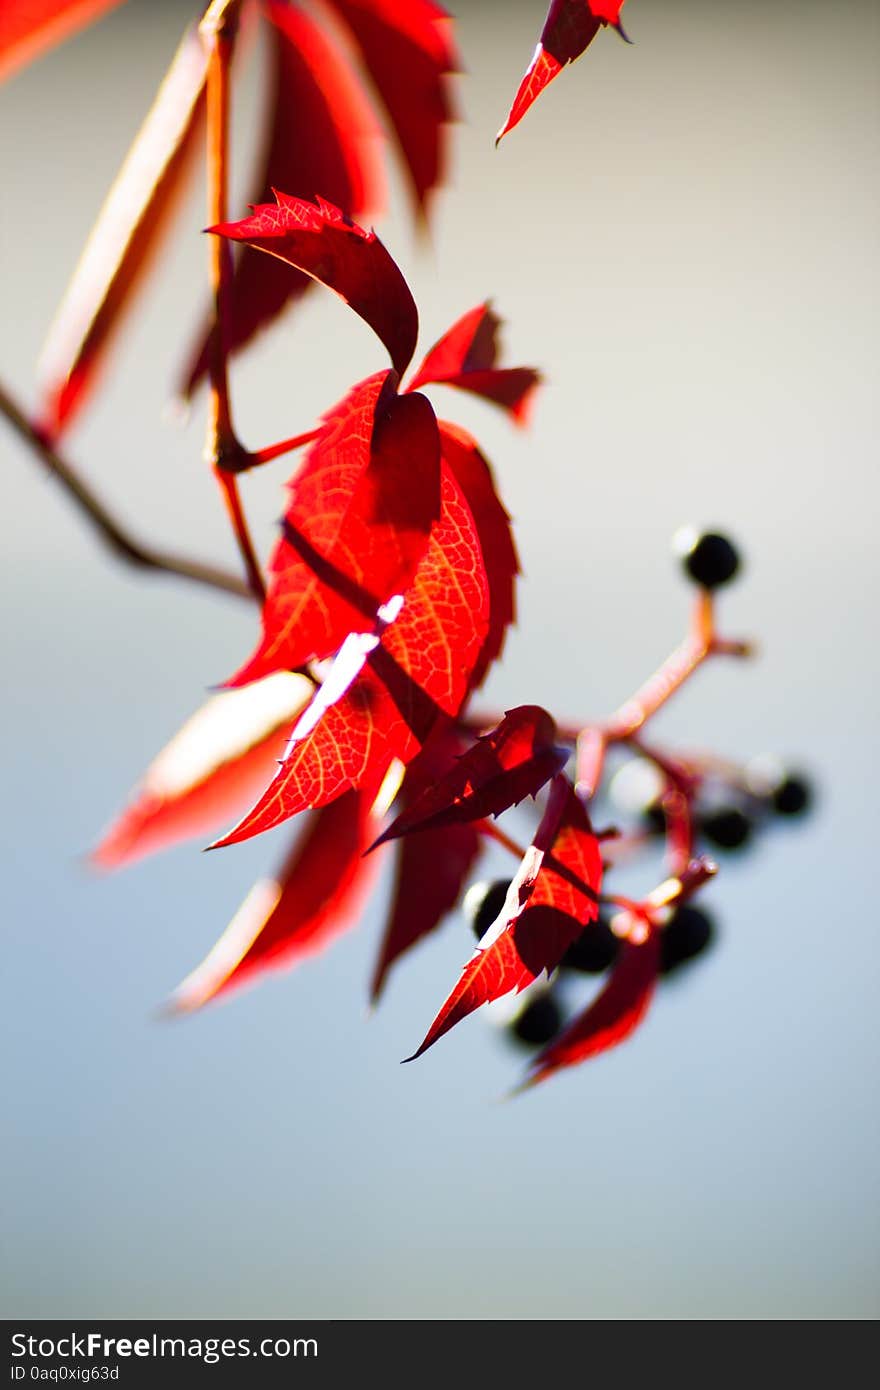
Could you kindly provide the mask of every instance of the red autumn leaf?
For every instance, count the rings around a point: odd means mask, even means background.
[[[274,255],[334,290],[373,329],[384,344],[399,375],[404,373],[414,351],[418,330],[418,315],[412,295],[397,265],[377,237],[350,220],[340,209],[318,196],[314,202],[274,190],[276,203],[255,205],[251,216],[236,223],[221,224],[207,230]]]
[[[0,7],[0,81],[4,79],[77,31],[93,22],[105,12],[119,4],[122,0],[6,0]]]
[[[573,1065],[618,1045],[635,1031],[650,1006],[659,966],[660,931],[655,928],[648,931],[644,941],[639,944],[629,941],[623,944],[607,983],[585,1011],[577,1017],[531,1061],[532,1073],[520,1089],[525,1089],[546,1079],[561,1068]]]
[[[175,991],[169,1006],[171,1012],[191,1011],[271,970],[289,969],[322,950],[341,933],[354,926],[374,877],[374,865],[362,855],[376,825],[369,815],[369,802],[357,792],[352,792],[312,815],[306,829],[273,879],[258,882],[208,956]]]
[[[404,840],[398,850],[397,868],[390,911],[371,986],[371,1000],[375,1003],[379,997],[391,966],[414,945],[433,931],[458,902],[462,888],[482,850],[482,836],[472,825],[459,824],[431,830]],[[450,728],[443,728],[436,733],[408,767],[398,796],[404,806],[409,805],[439,775],[446,771],[463,746],[461,738]]]
[[[40,365],[42,392],[40,426],[46,434],[56,439],[85,402],[101,368],[107,362],[116,333],[156,255],[182,193],[200,139],[207,57],[195,27],[188,30],[98,217],[47,338]]]
[[[470,508],[480,540],[489,585],[490,613],[489,632],[471,677],[471,688],[475,689],[481,684],[490,666],[501,655],[508,627],[515,621],[515,582],[519,566],[509,518],[497,494],[491,468],[472,436],[466,431],[448,422],[439,421],[443,460],[453,472]]]
[[[418,831],[495,816],[529,796],[534,797],[543,786],[563,768],[569,757],[569,750],[556,744],[556,726],[551,716],[539,706],[521,706],[507,712],[496,728],[480,736],[442,776],[435,777],[379,837],[376,844]]]
[[[602,861],[598,840],[591,828],[586,811],[565,777],[554,778],[547,811],[508,893],[501,915],[485,934],[411,1060],[423,1054],[437,1040],[477,1008],[514,990],[521,992],[545,970],[549,975],[572,944],[598,915],[598,898],[602,874]]]
[[[521,120],[537,97],[565,66],[580,57],[603,26],[611,25],[625,38],[620,19],[624,0],[551,0],[541,37],[532,60],[523,78],[506,121],[496,139],[496,144]]]
[[[99,868],[112,869],[187,839],[215,831],[256,797],[276,770],[291,725],[310,698],[314,686],[303,676],[284,672],[241,691],[222,693],[209,699],[183,727],[152,763],[128,806],[114,822],[90,857]]]
[[[270,561],[270,582],[262,616],[263,638],[254,656],[227,684],[239,686],[277,669],[294,669],[332,655],[350,632],[373,631],[379,607],[408,588],[428,545],[431,528],[439,513],[440,446],[436,419],[424,395],[395,396],[393,371],[386,370],[365,380],[325,416],[320,433],[291,482],[289,504],[282,526],[282,535]]]
[[[492,311],[488,302],[468,312],[433,346],[424,359],[409,387],[412,391],[428,384],[442,384],[459,388],[486,399],[506,409],[518,423],[526,423],[534,393],[541,380],[540,373],[531,368],[498,368],[496,364],[498,356],[497,333],[501,321]]]
[[[349,27],[359,47],[365,65],[386,108],[411,179],[416,209],[423,213],[429,195],[443,179],[443,126],[455,117],[447,91],[447,75],[457,69],[458,61],[451,40],[451,22],[445,11],[431,0],[410,0],[403,6],[399,0],[331,0],[331,4]]]
[[[408,764],[430,735],[440,715],[457,716],[488,630],[488,584],[473,518],[454,476],[444,463],[441,469],[441,510],[428,547],[396,620],[389,625],[352,684],[303,737],[292,741],[277,775],[257,804],[216,846],[238,842],[277,825],[305,808],[327,804],[348,789],[378,787],[394,758]]]
[[[354,218],[382,209],[385,194],[380,152],[382,135],[359,80],[338,42],[299,8],[273,0],[264,0],[271,72],[265,149],[256,164],[260,172],[254,186],[254,203],[269,199],[273,188],[281,188],[310,199],[318,192]],[[244,346],[292,300],[301,296],[313,283],[309,276],[245,246],[237,258],[230,296],[228,347],[233,352]],[[209,334],[206,329],[187,369],[183,394],[188,397],[207,370],[211,350]]]

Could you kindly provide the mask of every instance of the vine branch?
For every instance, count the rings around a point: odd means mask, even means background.
[[[105,504],[90,485],[83,480],[76,469],[31,421],[6,388],[0,383],[0,412],[20,438],[43,463],[91,524],[98,537],[116,557],[138,568],[168,573],[204,586],[245,598],[253,597],[251,587],[237,576],[223,569],[171,552],[151,547],[138,540]]]
[[[210,340],[209,367],[209,404],[205,455],[217,479],[242,558],[251,592],[261,604],[265,599],[265,585],[239,493],[237,475],[246,452],[238,441],[233,427],[228,380],[230,290],[233,270],[231,246],[225,237],[213,235],[208,238],[209,271],[214,305],[214,328]],[[229,159],[230,73],[237,18],[238,0],[213,0],[200,23],[199,32],[207,48],[207,212],[210,226],[226,223]]]

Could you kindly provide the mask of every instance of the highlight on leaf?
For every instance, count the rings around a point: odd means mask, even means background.
[[[424,789],[377,839],[376,844],[416,832],[499,815],[528,797],[532,797],[563,768],[571,751],[556,744],[556,726],[551,716],[539,706],[521,706],[507,712],[499,725],[482,736],[457,758],[453,766]]]
[[[305,676],[287,672],[273,675],[242,690],[215,694],[190,718],[151,764],[127,807],[105,833],[89,859],[97,868],[112,869],[192,838],[214,832],[260,793],[276,770],[292,723],[308,702],[314,687]]]
[[[551,0],[540,39],[531,62],[522,79],[506,121],[496,137],[496,144],[519,123],[535,100],[565,66],[580,57],[602,28],[610,25],[628,42],[619,16],[625,0]]]
[[[513,991],[520,992],[545,972],[549,975],[587,925],[597,918],[603,865],[599,845],[584,807],[566,778],[560,774],[552,782],[547,808],[532,843],[512,881],[501,913],[484,935],[411,1060],[416,1059],[459,1022],[481,1006]]]
[[[320,195],[312,201],[275,190],[276,203],[254,205],[251,216],[235,223],[218,224],[207,231],[251,246],[290,264],[336,292],[373,329],[386,348],[398,375],[402,376],[412,358],[418,334],[418,315],[412,295],[397,265],[374,232],[365,230]]]
[[[428,545],[432,526],[440,513],[440,440],[432,407],[422,395],[395,396],[393,371],[385,370],[360,383],[323,418],[319,435],[289,484],[289,503],[282,525],[282,535],[270,559],[268,592],[262,613],[263,637],[255,654],[228,684],[237,686],[279,669],[295,669],[309,662],[329,658],[351,632],[373,632],[381,606],[408,589]]]
[[[275,876],[257,883],[206,959],[180,984],[168,1004],[169,1013],[190,1012],[270,972],[288,970],[323,950],[343,932],[355,926],[378,867],[362,853],[375,828],[368,799],[357,792],[352,792],[313,814]]]
[[[274,780],[251,811],[213,847],[234,843],[267,830],[309,807],[325,805],[350,788],[378,788],[394,758],[406,764],[413,759],[443,715],[456,717],[464,701],[489,628],[489,588],[477,530],[463,493],[451,469],[441,465],[441,507],[426,552],[404,597],[400,612],[365,659],[363,669],[343,695],[327,709],[304,737],[292,741]]]
[[[501,321],[487,302],[464,314],[428,352],[409,385],[411,391],[428,384],[441,384],[467,391],[500,406],[521,426],[527,423],[536,390],[541,382],[541,374],[534,367],[504,368],[496,366],[499,353],[497,336]]]
[[[46,340],[39,368],[41,386],[40,429],[56,440],[73,421],[96,383],[137,291],[155,259],[182,196],[201,137],[207,59],[195,25],[188,28],[144,122],[98,216]]]

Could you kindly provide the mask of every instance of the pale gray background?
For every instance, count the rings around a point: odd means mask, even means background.
[[[415,286],[428,344],[456,315],[490,293],[508,321],[509,360],[540,363],[551,379],[528,436],[517,436],[485,406],[444,396],[442,408],[480,431],[516,520],[525,569],[520,627],[486,697],[494,705],[541,701],[561,715],[601,714],[631,689],[679,637],[686,597],[667,552],[670,533],[684,520],[721,524],[742,539],[749,571],[724,606],[729,628],[760,638],[761,662],[706,671],[662,721],[669,737],[736,755],[771,748],[804,760],[822,782],[821,814],[728,867],[709,896],[724,924],[720,949],[660,999],[635,1042],[511,1105],[492,1103],[517,1074],[519,1058],[477,1017],[414,1066],[402,1068],[471,947],[459,920],[401,965],[375,1018],[363,1010],[382,904],[322,958],[179,1026],[157,1023],[153,1009],[215,939],[252,880],[280,848],[263,842],[206,857],[189,847],[100,881],[79,860],[159,744],[250,648],[254,625],[245,605],[117,568],[6,429],[2,429],[4,622],[3,799],[4,1310],[7,1316],[638,1317],[873,1317],[878,1311],[878,1215],[875,660],[878,54],[876,5],[632,3],[626,11],[635,48],[604,34],[495,154],[491,142],[536,40],[544,4],[461,3],[460,41],[467,67],[452,189],[440,197],[433,251],[419,249],[399,214],[378,224]],[[191,7],[136,1],[17,77],[0,94],[3,321],[0,370],[27,398],[42,338],[95,212]],[[201,404],[187,430],[161,420],[171,372],[201,297],[203,206],[194,192],[167,264],[70,449],[139,530],[233,562],[220,505],[201,461]],[[368,330],[329,295],[314,294],[303,312],[263,338],[233,378],[243,433],[255,445],[304,428],[351,383],[384,363]],[[268,546],[286,463],[245,485]],[[242,105],[238,172],[248,164],[250,97]]]

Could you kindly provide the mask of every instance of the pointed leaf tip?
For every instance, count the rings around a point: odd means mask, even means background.
[[[292,968],[303,960],[324,950],[341,932],[355,925],[378,866],[362,859],[362,849],[374,829],[367,799],[355,791],[312,814],[277,874],[256,884],[213,949],[172,995],[167,1006],[172,1013],[191,1012],[270,971]]]
[[[566,66],[580,57],[603,26],[610,26],[622,33],[619,14],[625,0],[551,0],[540,39],[530,64],[521,82],[505,124],[500,132],[495,144],[520,122],[535,100]]]

